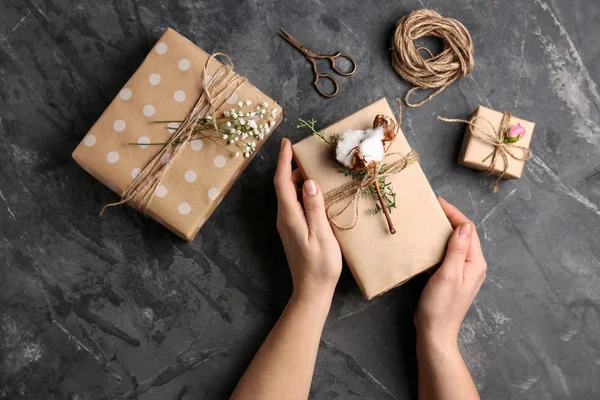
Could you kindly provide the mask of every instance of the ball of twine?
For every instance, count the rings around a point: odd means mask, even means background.
[[[410,107],[418,107],[424,104],[442,91],[452,83],[468,75],[472,70],[474,66],[472,38],[464,25],[455,19],[443,17],[435,11],[423,9],[415,11],[399,20],[394,35],[392,53],[392,66],[399,75],[414,86],[408,92],[405,97],[405,103]],[[443,42],[443,50],[435,56],[425,47],[415,47],[414,40],[426,36],[432,36],[440,38]],[[424,99],[416,103],[410,103],[409,96],[418,89],[437,89]],[[429,58],[423,58],[420,51],[426,52]]]

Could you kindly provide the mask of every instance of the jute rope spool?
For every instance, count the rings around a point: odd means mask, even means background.
[[[394,34],[392,50],[392,66],[401,77],[413,85],[406,95],[405,100],[406,105],[410,107],[418,107],[429,101],[452,83],[468,75],[474,67],[473,46],[471,37],[465,26],[455,19],[443,17],[435,11],[424,9],[415,11],[399,20]],[[443,50],[435,56],[430,50],[424,47],[415,47],[414,40],[426,36],[432,36],[440,38],[443,42]],[[416,103],[410,103],[409,96],[418,89],[437,89],[423,100]],[[425,52],[429,57],[425,59],[419,51]]]

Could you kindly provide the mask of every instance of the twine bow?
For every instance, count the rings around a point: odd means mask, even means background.
[[[498,129],[487,119],[479,116],[473,115],[470,120],[454,119],[450,119],[438,116],[438,120],[449,122],[459,122],[468,124],[471,129],[471,135],[483,142],[490,144],[495,147],[490,164],[484,172],[487,175],[497,175],[493,187],[493,192],[497,193],[499,183],[506,173],[509,166],[509,156],[516,160],[525,161],[531,158],[531,151],[526,147],[504,141],[508,137],[509,123],[511,117],[510,113],[504,112]],[[489,124],[493,133],[488,132],[482,129],[475,123],[479,118]],[[500,156],[504,163],[502,171],[498,175],[496,172],[496,163]],[[522,155],[516,154],[515,150],[521,151]]]
[[[329,220],[337,229],[344,230],[352,230],[356,225],[359,218],[359,206],[363,191],[383,178],[394,175],[400,172],[410,165],[418,163],[419,159],[417,152],[413,149],[406,156],[402,153],[398,152],[386,154],[383,161],[377,164],[376,168],[369,168],[361,179],[355,179],[325,193],[324,198],[327,216]],[[352,224],[348,226],[340,226],[335,222],[335,218],[339,216],[347,210],[354,201],[355,207],[355,213]],[[330,208],[341,201],[350,198],[340,211],[332,213]],[[399,158],[391,162],[387,161],[395,156]]]
[[[192,138],[195,130],[200,126],[207,115],[214,115],[216,109],[220,108],[226,100],[224,95],[219,104],[215,104],[220,95],[229,90],[233,93],[247,80],[233,72],[233,63],[229,56],[223,53],[214,53],[205,63],[202,77],[204,84],[201,84],[201,94],[194,107],[165,145],[130,184],[123,193],[120,201],[105,205],[101,211],[100,216],[110,207],[121,205],[127,203],[141,212],[146,214],[158,186],[167,173],[177,157]],[[216,72],[210,80],[206,81],[208,66],[210,62],[220,56],[224,57],[227,61]],[[212,119],[214,130],[218,131],[216,117]]]

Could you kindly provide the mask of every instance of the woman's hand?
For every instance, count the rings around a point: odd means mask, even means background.
[[[439,201],[445,213],[455,230],[449,241],[446,256],[439,269],[431,276],[422,293],[415,315],[415,323],[419,340],[428,345],[446,348],[457,346],[458,334],[465,316],[485,278],[487,265],[483,255],[480,242],[474,224],[463,215],[457,208],[440,198]]]
[[[317,183],[311,180],[304,181],[302,187],[302,204],[298,199],[296,184],[302,183],[301,177],[298,170],[292,171],[292,149],[290,141],[284,138],[282,141],[277,170],[274,181],[278,199],[278,207],[277,226],[285,251],[292,275],[295,296],[309,299],[321,296],[331,297],[339,278],[342,267],[342,260],[340,248],[326,216],[323,195]]]

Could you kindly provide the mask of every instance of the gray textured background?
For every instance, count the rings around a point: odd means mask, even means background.
[[[409,88],[390,68],[388,50],[395,19],[424,6],[461,20],[473,34],[477,65],[473,73],[419,109],[406,110],[403,125],[409,141],[420,153],[423,167],[436,193],[456,204],[477,223],[489,263],[488,278],[465,321],[459,344],[484,399],[596,399],[600,392],[600,127],[598,82],[600,78],[600,3],[591,0],[350,2],[346,1],[134,1],[4,0],[0,6],[0,398],[71,399],[225,399],[283,307],[291,289],[289,275],[275,227],[275,198],[271,183],[281,136],[297,141],[305,134],[294,129],[297,116],[313,116],[326,125],[385,95],[391,101]],[[238,71],[284,106],[286,119],[192,243],[184,243],[162,227],[127,208],[115,209],[105,218],[98,217],[99,208],[116,197],[75,164],[69,155],[167,26],[171,26],[207,50],[230,53]],[[424,280],[417,279],[373,301],[365,302],[348,272],[344,271],[323,336],[311,397],[315,399],[403,399],[415,397],[414,332],[411,315]],[[467,117],[479,103],[537,122],[532,148],[534,153],[519,181],[502,182],[499,194],[489,193],[489,179],[455,163],[465,127],[436,121],[435,116]],[[312,75],[304,58],[275,34],[283,26],[309,46],[322,52],[348,51],[360,62],[356,76],[340,79],[340,95],[331,101],[318,97],[310,86]]]

